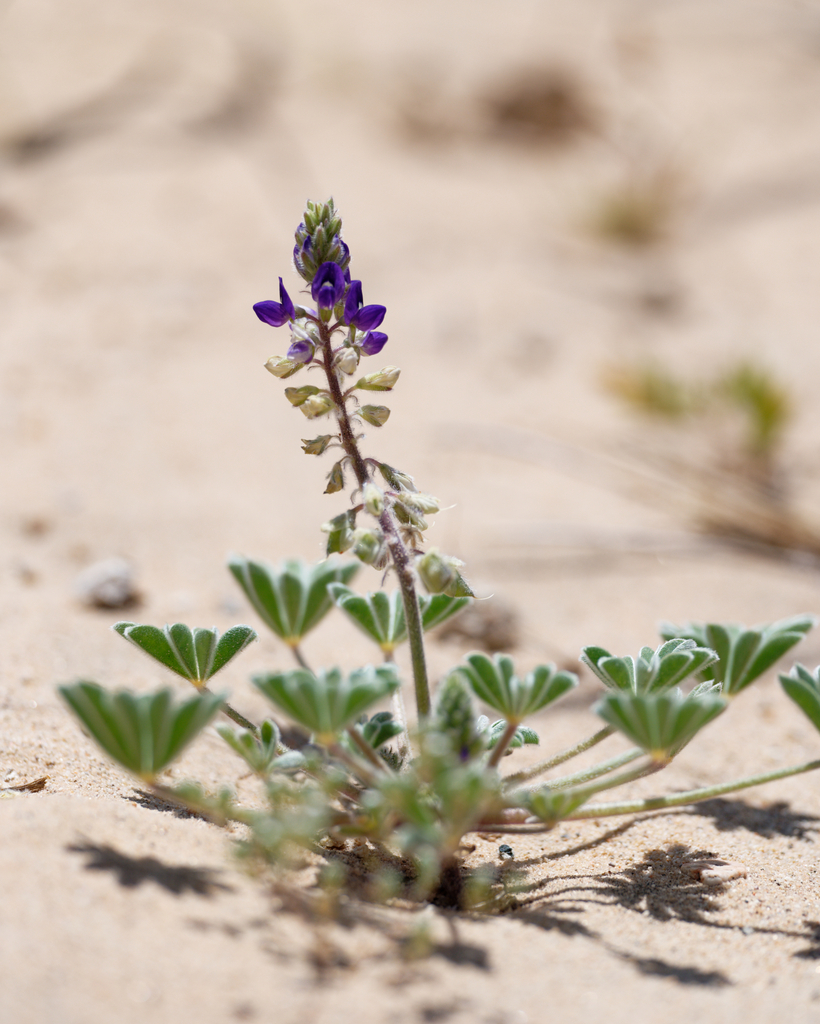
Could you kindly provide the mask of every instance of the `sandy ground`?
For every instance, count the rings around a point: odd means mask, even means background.
[[[0,4],[0,426],[3,478],[0,518],[0,786],[50,776],[42,793],[0,793],[0,1022],[79,1024],[140,1021],[379,1022],[761,1022],[820,1018],[820,918],[815,871],[820,798],[812,775],[676,813],[574,824],[512,844],[528,885],[520,912],[490,920],[350,906],[339,924],[309,924],[231,863],[231,834],[147,800],[84,739],[55,696],[55,685],[79,676],[146,691],[168,680],[107,629],[121,614],[83,608],[73,588],[81,568],[115,554],[133,562],[142,598],[137,620],[225,626],[252,619],[223,564],[230,550],[265,559],[320,556],[319,524],[344,506],[321,493],[328,468],[300,452],[305,424],[261,365],[284,341],[252,316],[251,303],[276,296],[305,198],[335,195],[367,300],[388,305],[386,360],[403,368],[390,423],[367,445],[455,507],[437,518],[430,541],[465,559],[481,590],[514,607],[522,628],[516,658],[573,664],[585,642],[627,653],[655,640],[657,620],[716,619],[758,622],[819,609],[817,565],[803,557],[772,559],[722,546],[695,533],[693,514],[723,505],[719,480],[697,489],[692,472],[672,471],[671,457],[717,459],[723,434],[693,437],[689,448],[623,410],[600,385],[613,364],[654,359],[693,377],[740,357],[760,360],[790,388],[796,416],[782,457],[795,505],[810,521],[817,502],[820,201],[820,6],[811,2],[642,3],[635,0],[374,3],[21,0]],[[768,677],[748,692],[662,777],[634,789],[647,795],[816,758],[819,738]],[[640,248],[605,239],[590,229],[612,189],[658,182],[669,211],[660,240]],[[546,133],[503,117],[505,95],[528,74],[561,82],[575,103]],[[174,776],[247,786],[234,758],[210,732],[173,768]],[[286,663],[283,647],[267,635],[224,674],[241,710],[262,713],[245,675]],[[540,724],[544,744],[564,745],[595,728],[588,707],[596,691],[587,676],[578,695]],[[353,665],[371,653],[336,617],[307,644],[312,660]],[[745,865],[748,877],[711,889],[683,870],[701,855]],[[401,937],[426,929],[432,954],[416,961],[400,957]],[[441,674],[468,646],[453,640],[431,645],[433,670]],[[497,861],[497,842],[477,840],[474,861]],[[817,634],[799,649],[806,665],[820,662]]]

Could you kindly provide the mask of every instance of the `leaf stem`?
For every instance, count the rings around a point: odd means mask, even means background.
[[[640,748],[633,749],[590,767],[571,774],[554,779],[550,779],[543,787],[550,790],[561,790],[589,782],[635,760],[645,752]],[[532,787],[533,789],[542,787]]]
[[[352,741],[367,760],[376,768],[381,771],[389,770],[389,766],[378,755],[374,749],[354,726],[349,726],[346,731]]]
[[[508,720],[504,731],[492,751],[487,763],[487,767],[496,767],[514,736],[518,726],[517,722]]]
[[[251,732],[253,735],[258,736],[259,730],[257,726],[238,712],[227,702],[223,702],[220,707],[221,712],[237,724]],[[198,689],[202,692],[212,693],[206,685]]]
[[[588,738],[542,762],[504,778],[505,787],[528,781],[549,770],[575,757],[608,738],[616,730],[611,726],[606,726]]]
[[[635,813],[686,805],[715,797],[820,768],[820,760],[815,760],[803,764],[756,775],[735,781],[692,790],[664,797],[659,797],[608,804],[586,805],[566,817],[571,820]]]

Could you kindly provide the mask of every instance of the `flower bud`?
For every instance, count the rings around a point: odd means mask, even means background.
[[[379,516],[384,508],[384,497],[383,493],[376,485],[371,482],[367,482],[362,489],[362,499],[366,509],[374,516]]]
[[[422,516],[415,510],[408,507],[401,502],[395,502],[393,505],[393,510],[398,520],[401,524],[410,526],[415,530],[421,532],[427,529],[428,525]]]
[[[330,442],[334,439],[332,435],[321,435],[313,439],[302,439],[302,449],[306,454],[319,455],[323,454]]]
[[[390,488],[397,491],[404,491],[417,492],[413,477],[386,464],[377,464],[380,472]]]
[[[382,530],[376,529],[364,529],[360,528],[353,531],[352,552],[365,564],[372,565],[377,568],[383,568],[389,559],[389,555]]]
[[[292,405],[299,407],[310,397],[318,394],[320,389],[313,385],[305,385],[299,388],[289,387],[285,389],[285,396]]]
[[[299,407],[301,412],[309,419],[317,418],[328,413],[334,408],[334,404],[330,396],[323,394],[318,394],[308,397]]]
[[[334,553],[341,553],[349,549],[353,542],[356,517],[355,512],[351,509],[338,515],[321,526],[322,532],[328,533],[327,553],[328,557]]]
[[[324,493],[328,494],[337,492],[342,490],[345,486],[344,477],[342,469],[342,462],[340,461],[334,464],[328,476],[328,483]]]
[[[363,405],[358,411],[359,416],[369,424],[378,427],[382,426],[389,418],[391,410],[385,406],[367,405]]]
[[[403,493],[401,499],[402,503],[410,508],[415,509],[424,514],[431,514],[440,511],[440,500],[429,494],[416,492],[414,493]]]
[[[356,383],[355,387],[362,390],[375,391],[390,391],[395,385],[401,372],[399,368],[390,366],[384,368],[376,373],[367,375],[363,377]]]
[[[354,348],[350,347],[343,347],[337,354],[334,359],[334,365],[345,374],[351,375],[357,371],[360,358],[358,351]]]
[[[440,555],[437,550],[432,549],[417,560],[416,569],[423,585],[428,592],[432,594],[442,593],[456,579],[456,569],[450,564],[451,560]]]
[[[281,379],[285,379],[291,376],[300,370],[305,364],[300,361],[296,361],[280,356],[271,356],[264,365],[266,369],[275,376]]]

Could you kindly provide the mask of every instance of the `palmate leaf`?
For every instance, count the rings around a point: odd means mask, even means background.
[[[578,677],[573,673],[556,670],[555,665],[539,665],[522,680],[515,675],[513,661],[507,655],[495,655],[492,659],[480,652],[474,652],[466,657],[467,664],[458,667],[454,672],[467,683],[477,697],[502,714],[508,722],[518,722],[540,710],[578,685]]]
[[[222,635],[214,628],[196,628],[192,630],[183,623],[168,624],[162,629],[149,625],[141,625],[126,621],[119,621],[111,627],[119,634],[169,669],[193,683],[197,688],[201,688],[234,657],[258,637],[256,633],[250,626],[238,625],[230,628]]]
[[[535,817],[550,825],[554,825],[559,821],[566,817],[590,798],[594,793],[595,789],[568,789],[551,791],[548,787],[527,793],[524,799],[525,804]]]
[[[252,678],[255,686],[273,703],[295,721],[315,734],[318,740],[325,745],[333,742],[340,731],[353,724],[367,708],[395,691],[400,684],[395,665],[383,665],[378,667],[366,666],[345,676],[336,668],[321,671],[316,675],[303,668],[284,673],[259,675]]]
[[[649,694],[635,694],[627,692],[608,693],[592,707],[594,711],[657,761],[671,760],[693,737],[696,733],[725,709],[727,701],[718,694],[714,685],[709,692],[694,692],[684,697],[678,690]]]
[[[128,691],[109,692],[91,681],[80,681],[59,688],[59,692],[89,734],[112,759],[146,782],[151,782],[217,714],[223,702],[223,696],[205,692],[198,694],[183,702],[175,702],[171,689],[164,689],[152,694],[138,696]]]
[[[476,721],[477,730],[486,735],[487,748],[491,749],[496,745],[508,726],[506,719],[500,719],[490,724],[488,716],[480,715]],[[539,745],[540,737],[536,731],[524,725],[519,725],[516,729],[514,735],[507,745],[509,750],[519,748],[525,745]]]
[[[713,648],[719,656],[719,662],[705,668],[702,677],[722,682],[722,692],[727,696],[735,695],[758,678],[818,624],[816,617],[805,614],[750,628],[737,624],[703,623],[688,623],[678,626],[667,623],[661,623],[660,632],[665,639],[672,636],[692,638],[697,643]]]
[[[698,646],[695,639],[677,636],[667,640],[654,651],[648,647],[643,647],[637,657],[614,657],[605,649],[592,646],[583,648],[580,660],[587,665],[609,690],[638,694],[660,692],[671,689],[690,677],[699,676],[717,660],[717,653],[705,646]]]
[[[282,749],[280,732],[275,723],[267,718],[259,727],[259,735],[256,736],[246,729],[235,730],[227,725],[216,725],[216,731],[234,751],[240,755],[254,772],[264,778],[268,774]]]
[[[290,646],[296,646],[305,635],[316,626],[334,605],[328,591],[328,584],[335,582],[348,583],[359,569],[356,563],[342,563],[326,560],[314,565],[296,560],[287,561],[277,568],[234,555],[229,561],[229,568],[257,612],[269,628]]]
[[[788,675],[780,673],[779,678],[782,687],[787,694],[807,716],[815,727],[820,731],[820,665],[813,673],[797,662]]]
[[[399,591],[388,593],[381,591],[360,595],[341,583],[331,583],[328,587],[328,592],[339,607],[363,632],[376,642],[385,653],[390,653],[401,643],[407,640],[407,631],[402,597]],[[419,601],[423,631],[427,631],[441,624],[471,603],[471,599],[466,597],[455,598],[442,594],[431,596],[420,596]]]

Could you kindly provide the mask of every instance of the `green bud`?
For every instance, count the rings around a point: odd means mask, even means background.
[[[460,571],[464,565],[463,561],[452,556],[441,555],[437,549],[432,549],[416,561],[416,569],[425,589],[431,594],[442,593],[452,597],[475,597],[474,593]]]
[[[408,507],[400,502],[393,503],[393,510],[399,522],[404,525],[408,525],[421,532],[427,529],[428,525],[422,516],[415,510]]]
[[[362,497],[365,507],[369,513],[375,516],[379,516],[384,508],[384,496],[382,492],[376,485],[371,482],[367,482],[362,491]]]
[[[281,379],[285,379],[297,373],[305,364],[288,359],[286,357],[272,356],[264,364],[266,369],[275,376]]]
[[[343,347],[337,354],[334,359],[334,365],[345,374],[350,375],[356,372],[359,364],[360,358],[359,352],[354,348],[350,347]]]
[[[302,449],[306,454],[319,455],[323,454],[334,437],[333,435],[321,435],[311,440],[303,439]]]
[[[328,484],[324,492],[325,494],[334,493],[342,490],[345,486],[344,477],[342,469],[342,462],[340,461],[334,464],[328,476]]]
[[[413,477],[398,470],[386,464],[377,464],[380,472],[390,488],[397,491],[404,491],[417,492]]]
[[[440,511],[441,506],[439,500],[433,496],[425,493],[403,493],[401,500],[404,505],[417,510],[422,513],[431,514]]]
[[[368,529],[359,528],[353,532],[352,552],[364,563],[379,568],[384,568],[389,560],[389,554],[382,531],[376,528]]]
[[[313,385],[307,385],[297,388],[291,387],[285,388],[285,395],[292,405],[299,407],[310,397],[318,394],[320,389]]]
[[[386,422],[390,415],[391,410],[385,406],[369,405],[364,405],[357,411],[362,419],[373,426],[380,427]]]
[[[309,396],[299,407],[303,414],[309,419],[313,419],[326,414],[334,408],[334,403],[328,395],[320,394]]]
[[[373,391],[390,391],[395,385],[401,372],[398,367],[388,366],[375,373],[364,376],[356,383],[355,387],[362,390]]]

